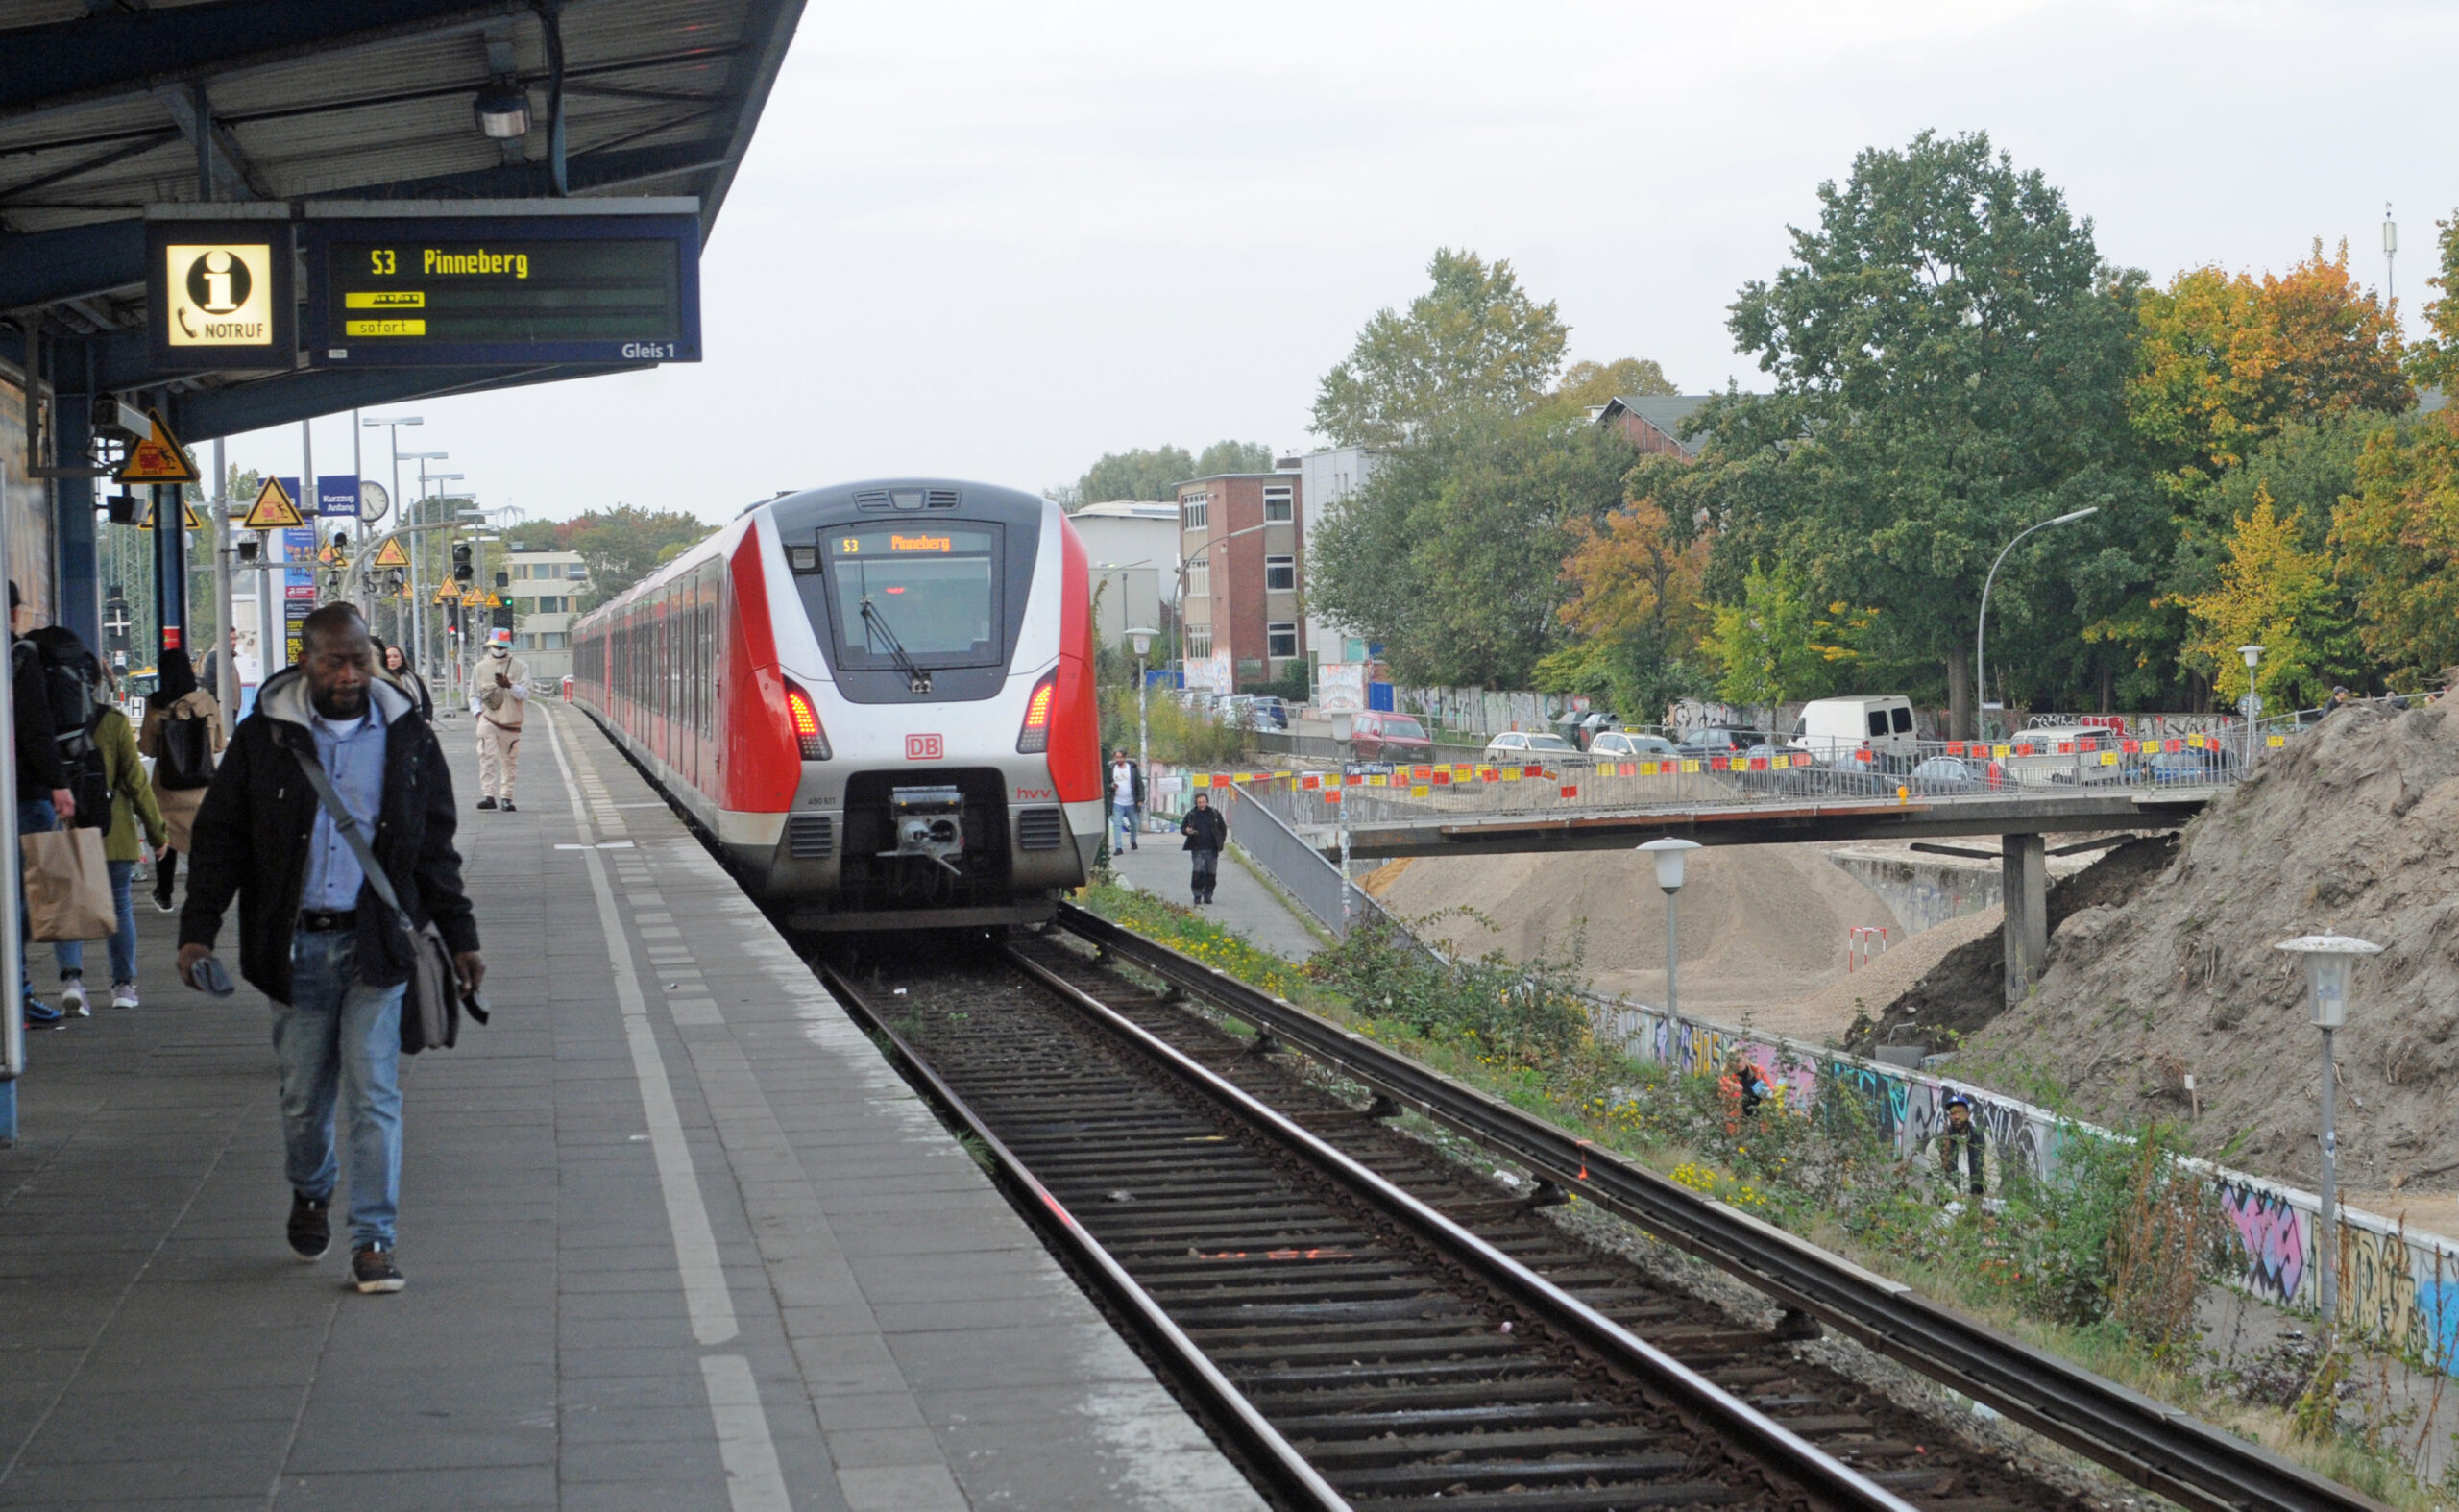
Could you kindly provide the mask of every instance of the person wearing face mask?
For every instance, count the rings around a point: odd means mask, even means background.
[[[189,988],[228,990],[212,953],[224,914],[235,896],[240,908],[240,974],[271,999],[288,1176],[293,1198],[286,1238],[297,1257],[311,1262],[327,1253],[339,1167],[334,1134],[337,1107],[348,1136],[353,1284],[363,1293],[398,1292],[405,1283],[394,1253],[402,1148],[401,1011],[414,958],[411,935],[370,885],[353,847],[304,776],[307,762],[318,765],[414,927],[432,921],[453,954],[463,991],[475,994],[485,971],[472,905],[462,885],[450,776],[438,742],[408,695],[376,674],[372,644],[355,607],[341,602],[317,608],[303,623],[303,662],[266,680],[254,713],[237,727],[192,825],[190,878],[181,917],[179,973]]]
[[[475,718],[481,793],[478,809],[516,810],[512,795],[520,742],[529,690],[527,664],[512,656],[512,631],[500,628],[491,631],[487,649],[472,667],[470,709]]]

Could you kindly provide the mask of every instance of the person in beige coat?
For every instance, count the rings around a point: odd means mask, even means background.
[[[481,795],[477,809],[514,812],[513,788],[517,768],[518,750],[529,690],[527,664],[511,656],[512,631],[500,628],[491,631],[487,647],[472,668],[470,707],[475,719]]]
[[[162,768],[168,726],[175,720],[201,720],[207,760],[217,760],[226,744],[221,712],[216,698],[200,686],[185,651],[167,647],[161,655],[158,692],[148,695],[146,713],[136,740],[139,752],[156,763],[154,793],[168,834],[168,848],[158,861],[154,891],[155,904],[160,912],[171,913],[178,857],[190,851],[192,820],[206,794],[207,783],[186,787],[164,786],[173,775]]]

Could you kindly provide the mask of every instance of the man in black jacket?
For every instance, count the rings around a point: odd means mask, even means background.
[[[1183,847],[1190,855],[1192,866],[1192,886],[1195,905],[1209,905],[1213,900],[1220,855],[1230,838],[1226,817],[1210,807],[1208,794],[1199,792],[1194,796],[1192,809],[1181,823],[1181,831],[1185,838]]]
[[[405,1284],[394,1254],[401,1148],[400,1014],[412,962],[411,937],[367,885],[363,869],[306,778],[302,760],[320,764],[414,923],[434,922],[454,954],[464,990],[475,992],[485,971],[471,905],[462,889],[450,782],[439,744],[406,694],[377,677],[366,625],[350,604],[326,604],[303,622],[303,663],[265,681],[253,714],[239,725],[196,816],[178,969],[196,988],[231,899],[239,897],[241,974],[272,999],[292,1207],[287,1238],[301,1260],[318,1259],[330,1244],[329,1207],[338,1177],[333,1127],[337,1096],[347,1094],[354,1282],[361,1292],[397,1292]]]
[[[56,730],[39,655],[33,645],[21,639],[32,626],[33,616],[22,608],[18,587],[12,579],[8,584],[12,703],[17,806],[17,834],[48,833],[75,816],[75,805],[56,740]],[[36,998],[24,959],[29,931],[20,889],[20,942],[21,1012],[28,1026],[57,1026],[62,1024],[64,1013]]]

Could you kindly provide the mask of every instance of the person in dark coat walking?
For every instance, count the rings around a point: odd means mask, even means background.
[[[55,831],[75,816],[75,805],[56,740],[56,731],[38,651],[22,637],[33,628],[34,614],[22,607],[16,582],[8,582],[9,621],[18,835]],[[36,998],[23,958],[29,933],[22,890],[19,897],[21,1012],[27,1026],[51,1027],[61,1025],[66,1014]]]
[[[1194,796],[1193,807],[1181,823],[1184,850],[1189,853],[1192,865],[1192,887],[1195,905],[1212,904],[1220,856],[1230,837],[1226,817],[1210,807],[1208,794],[1199,792]]]
[[[312,761],[325,771],[414,926],[432,920],[453,954],[463,991],[475,993],[485,969],[453,841],[457,815],[442,749],[409,695],[377,675],[367,628],[353,605],[322,606],[303,622],[303,663],[266,680],[251,716],[239,724],[193,822],[190,876],[181,921],[180,976],[197,988],[233,895],[239,904],[241,974],[271,998],[292,1204],[288,1242],[301,1260],[321,1258],[330,1243],[329,1207],[339,1174],[334,1136],[336,1103],[343,1100],[350,1148],[353,1282],[362,1293],[401,1291],[404,1282],[394,1254],[401,1150],[400,1012],[413,960],[410,935],[372,890],[349,841],[319,801],[303,767]]]

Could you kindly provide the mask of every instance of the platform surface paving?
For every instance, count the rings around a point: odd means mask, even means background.
[[[523,743],[518,813],[476,814],[468,719],[441,721],[463,817],[460,844],[482,925],[496,1022],[404,1065],[406,1140],[399,1233],[406,1292],[365,1298],[348,1288],[343,1200],[332,1255],[310,1266],[290,1257],[267,1004],[249,987],[219,1002],[177,986],[174,919],[139,900],[144,1005],[32,1035],[18,1144],[0,1152],[0,1507],[754,1509],[1253,1508],[1263,1503],[1080,1293],[983,1175],[636,772],[583,716],[559,707]],[[235,910],[221,947],[235,962]]]

